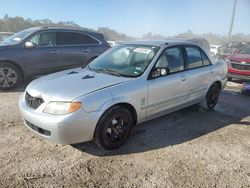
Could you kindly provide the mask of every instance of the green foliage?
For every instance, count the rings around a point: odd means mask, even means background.
[[[55,23],[48,19],[33,20],[31,19],[25,19],[21,17],[11,17],[6,14],[2,19],[0,17],[0,32],[19,32],[19,31],[33,27],[41,26],[60,27],[72,28],[81,29],[89,31],[95,31],[103,33],[105,39],[108,40],[112,40],[125,41],[133,39],[133,38],[126,35],[127,34],[118,33],[117,31],[107,28],[99,28],[96,30],[94,30],[90,28],[85,28],[80,26],[72,21],[65,21],[67,22],[60,21],[56,23]]]
[[[132,40],[135,38],[131,37],[130,37],[125,34],[119,33],[116,31],[112,29],[104,27],[100,27],[102,28],[98,28],[97,32],[103,33],[104,36],[106,40],[117,41],[125,41]]]

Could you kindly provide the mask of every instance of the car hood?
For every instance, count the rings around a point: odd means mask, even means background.
[[[234,61],[239,61],[240,62],[244,61],[245,62],[249,62],[250,64],[250,54],[235,54],[231,56],[230,55],[230,59]]]
[[[36,97],[42,98],[46,101],[72,101],[81,96],[109,87],[125,82],[130,80],[132,78],[119,77],[102,73],[98,73],[86,70],[86,69],[79,68],[77,69],[72,69],[44,76],[34,81],[29,84],[26,90],[31,96]]]

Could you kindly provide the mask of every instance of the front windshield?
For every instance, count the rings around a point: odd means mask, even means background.
[[[247,46],[242,52],[241,50],[241,54],[250,54],[250,46]]]
[[[117,76],[134,77],[138,77],[142,75],[153,58],[158,51],[160,47],[145,45],[137,45],[123,44],[125,45],[120,45],[103,54],[88,65],[87,68],[94,71],[101,72],[114,75]]]
[[[12,45],[20,43],[20,42],[30,34],[34,31],[30,29],[26,30],[24,30],[17,33],[5,39],[1,44]]]

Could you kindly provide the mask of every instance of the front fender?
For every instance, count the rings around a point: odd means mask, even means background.
[[[136,106],[136,101],[130,97],[123,95],[115,95],[112,91],[108,92],[107,92],[101,91],[103,92],[93,93],[90,95],[84,97],[83,102],[83,110],[87,112],[105,111],[111,107],[112,106],[119,103],[127,103],[133,106]]]
[[[146,103],[147,101],[147,88],[146,84],[142,84],[139,80],[138,82],[128,83],[126,83],[97,91],[81,97],[81,98],[76,100],[80,101],[79,100],[83,103],[83,107],[82,107],[85,112],[94,112],[98,111],[103,112],[110,108],[112,106],[121,103],[126,103],[130,105],[135,109],[137,116],[138,123],[146,118],[146,109],[142,108]]]
[[[126,103],[132,106],[136,109],[136,105],[137,105],[135,100],[134,100],[129,97],[129,98],[125,96],[116,96],[118,97],[113,96],[113,97],[109,99],[104,102],[103,103],[98,110],[103,111],[105,111],[111,107],[117,104],[124,103]]]

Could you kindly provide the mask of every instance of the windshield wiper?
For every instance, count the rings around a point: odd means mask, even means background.
[[[99,73],[100,72],[112,75],[122,77],[120,76],[125,76],[116,71],[111,69],[103,68],[91,69],[93,68],[88,67],[90,71],[91,70]]]
[[[87,69],[98,73],[103,73],[112,75],[120,77],[123,77],[134,78],[137,76],[127,75],[123,74],[116,71],[112,69],[104,68],[99,68],[93,69],[95,68],[91,68],[88,66],[86,66]]]
[[[110,69],[105,69],[105,71],[113,75],[118,76],[124,76],[122,74],[114,70]]]

